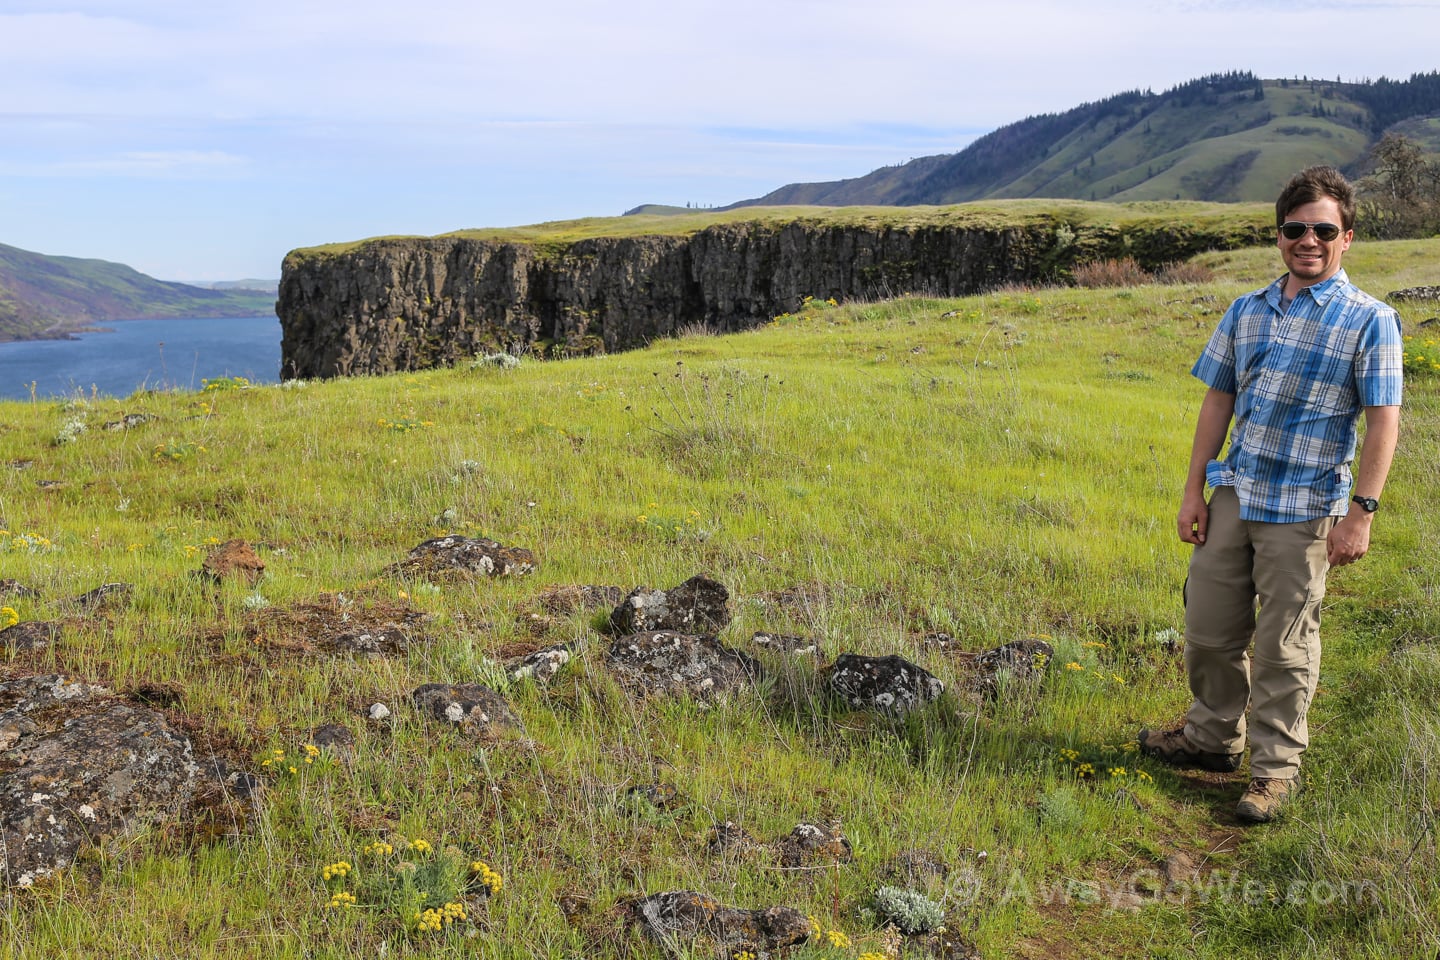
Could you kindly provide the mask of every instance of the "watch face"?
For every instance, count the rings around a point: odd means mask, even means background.
[[[1379,503],[1378,499],[1359,496],[1352,497],[1352,501],[1358,505],[1367,512],[1373,513],[1378,509]]]

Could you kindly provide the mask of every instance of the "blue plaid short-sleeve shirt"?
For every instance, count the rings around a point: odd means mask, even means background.
[[[1347,513],[1359,415],[1364,407],[1400,405],[1402,396],[1402,339],[1398,316],[1391,307],[1358,290],[1342,270],[1325,281],[1302,289],[1285,311],[1280,306],[1285,277],[1237,299],[1227,311],[1191,372],[1211,388],[1237,396],[1229,447],[1222,459],[1209,462],[1205,479],[1211,487],[1232,486],[1237,491],[1242,519],[1267,522],[1291,522]]]

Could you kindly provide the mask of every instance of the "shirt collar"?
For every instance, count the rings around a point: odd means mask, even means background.
[[[1348,276],[1342,267],[1337,273],[1321,282],[1302,288],[1301,293],[1308,291],[1316,303],[1324,307],[1340,288],[1348,284]],[[1278,310],[1283,297],[1283,290],[1288,274],[1283,274],[1268,286],[1256,293]]]

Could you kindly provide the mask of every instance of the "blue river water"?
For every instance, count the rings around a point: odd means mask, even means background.
[[[110,332],[84,333],[77,339],[0,343],[0,399],[29,399],[33,395],[39,398],[97,393],[122,398],[142,389],[203,389],[203,380],[227,376],[242,376],[254,383],[273,383],[279,380],[281,329],[279,320],[272,315],[243,318],[201,318],[122,321],[109,324]]]

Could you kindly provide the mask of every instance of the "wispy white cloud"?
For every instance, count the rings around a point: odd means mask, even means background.
[[[226,230],[240,263],[196,263],[167,275],[256,275],[290,246],[378,233],[422,232],[620,211],[644,201],[725,203],[795,181],[859,176],[880,165],[958,149],[981,131],[1133,88],[1164,88],[1216,70],[1251,69],[1262,75],[1406,76],[1439,67],[1440,3],[1316,0],[1300,9],[1271,0],[1025,0],[983,5],[941,0],[611,0],[405,0],[0,0],[0,243],[32,235],[37,248],[63,252],[71,238],[109,238],[117,249],[87,252],[126,260],[215,254],[226,245],[197,243],[196,230]],[[196,207],[209,211],[204,223],[187,219]]]

